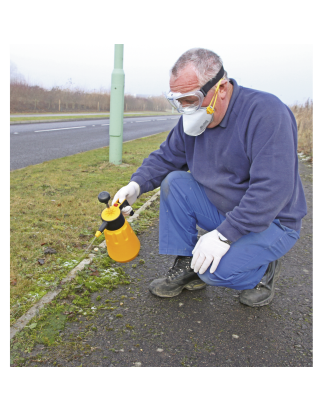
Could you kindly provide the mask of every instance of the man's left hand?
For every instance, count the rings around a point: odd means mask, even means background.
[[[193,256],[191,263],[191,267],[195,273],[204,274],[204,273],[212,262],[210,273],[213,273],[216,269],[222,257],[226,254],[230,247],[230,245],[224,242],[219,239],[219,234],[217,230],[214,230],[210,232],[201,236],[201,237],[195,246],[192,252]]]

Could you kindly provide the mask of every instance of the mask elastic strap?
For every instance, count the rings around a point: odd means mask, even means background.
[[[215,110],[214,111],[215,105],[217,100],[218,92],[221,82],[222,79],[221,79],[218,84],[216,88],[215,92],[209,105],[206,110],[207,112],[207,114],[213,114]]]

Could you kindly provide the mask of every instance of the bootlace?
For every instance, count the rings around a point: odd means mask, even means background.
[[[270,288],[267,283],[265,283],[261,281],[257,284],[256,289],[259,290],[262,288],[260,287],[268,288],[266,289],[270,290]]]
[[[184,269],[188,269],[190,268],[191,256],[190,258],[182,257],[177,256],[172,267],[165,275],[171,279],[173,279],[179,276],[184,270]],[[187,260],[187,264],[186,262],[185,260]]]
[[[275,269],[275,262],[272,262],[268,268],[270,270],[268,273],[266,270],[266,272],[262,279],[257,285],[255,288],[258,290],[262,289],[260,288],[262,287],[266,288],[269,290],[271,290],[270,286],[268,284],[272,279],[274,275]],[[272,265],[273,263],[273,267]]]

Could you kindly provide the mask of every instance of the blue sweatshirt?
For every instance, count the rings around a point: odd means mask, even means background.
[[[159,186],[168,173],[177,170],[190,170],[195,180],[202,184],[209,199],[226,218],[217,229],[222,234],[231,241],[237,241],[240,237],[249,233],[265,231],[276,217],[284,225],[295,230],[301,230],[301,220],[307,213],[305,196],[298,170],[297,143],[297,125],[291,110],[276,97],[268,93],[239,86],[234,79],[229,79],[234,87],[228,108],[224,117],[220,124],[214,128],[206,129],[204,133],[195,137],[184,134],[182,117],[170,133],[159,149],[151,153],[132,176],[131,180],[139,184],[141,194],[150,191]]]

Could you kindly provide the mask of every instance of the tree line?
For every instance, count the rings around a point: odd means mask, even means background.
[[[30,113],[51,112],[67,112],[98,111],[110,111],[110,91],[104,89],[89,91],[85,91],[79,88],[63,87],[53,87],[49,89],[36,85],[29,84],[22,77],[12,77],[10,83],[10,113],[21,113],[26,112]],[[168,103],[163,96],[157,96],[145,97],[126,94],[124,98],[124,111],[165,111],[170,108]]]

